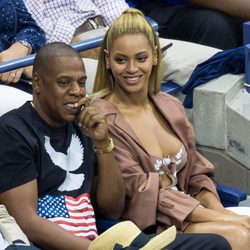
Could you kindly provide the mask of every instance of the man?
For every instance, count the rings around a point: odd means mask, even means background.
[[[217,48],[224,50],[234,48],[242,45],[242,26],[243,22],[250,19],[250,2],[247,0],[242,1],[230,0],[153,0],[127,0],[130,6],[133,6],[143,11],[145,15],[147,15],[155,20],[159,25],[159,33],[160,37],[187,41],[201,44]]]
[[[103,1],[105,0],[76,0],[48,1],[38,0],[40,1],[24,0],[27,8],[40,27],[45,31],[47,42],[51,42],[58,41],[68,43],[73,43],[99,36],[104,34],[106,30],[105,27],[110,25],[122,12],[128,8],[127,3],[123,0]],[[97,60],[97,54],[98,50],[93,50],[85,52],[80,55],[83,57],[89,57]]]
[[[104,117],[97,107],[85,95],[86,74],[81,57],[70,46],[63,43],[51,43],[41,49],[35,59],[32,83],[33,87],[33,102],[26,102],[23,106],[4,115],[0,119],[1,154],[0,171],[0,203],[4,204],[10,213],[16,220],[31,242],[44,249],[87,249],[90,243],[97,235],[93,208],[92,203],[96,209],[109,218],[119,218],[123,210],[124,196],[124,189],[119,171],[115,163],[112,152],[113,146]]]

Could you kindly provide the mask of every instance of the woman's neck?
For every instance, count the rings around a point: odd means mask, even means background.
[[[120,95],[117,93],[113,92],[112,94],[107,97],[107,100],[112,103],[119,108],[126,108],[124,109],[133,108],[137,108],[141,107],[142,108],[148,105],[149,103],[149,98],[147,94],[140,94],[136,93],[128,95]]]

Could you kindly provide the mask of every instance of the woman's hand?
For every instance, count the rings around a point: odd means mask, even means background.
[[[241,224],[243,226],[249,230],[250,230],[250,216],[241,215],[235,214],[224,214],[223,217],[223,221],[228,222],[232,222]]]
[[[29,49],[20,43],[18,42],[17,42],[12,45],[12,46],[0,53],[0,62],[6,62],[15,59],[23,57],[28,55],[29,53]],[[19,81],[23,72],[24,69],[23,68],[19,68],[21,69],[14,70],[0,74],[0,81],[7,84],[15,83]]]
[[[6,72],[2,74],[0,74],[0,80],[1,82],[6,84],[17,83],[20,79],[23,72],[23,69],[17,69],[19,70],[15,70],[8,72]]]
[[[249,230],[250,230],[250,216],[240,215],[233,213],[233,214],[229,212],[224,209],[224,211],[215,211],[215,210],[202,207],[198,207],[190,214],[189,214],[186,220],[187,221],[195,223],[210,222],[230,222],[237,223],[243,226]]]

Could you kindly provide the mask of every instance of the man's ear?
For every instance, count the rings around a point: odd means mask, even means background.
[[[36,71],[33,75],[32,80],[32,85],[33,91],[37,94],[41,93],[40,92],[40,77],[37,73]]]
[[[110,69],[109,56],[109,51],[105,49],[104,48],[105,56],[106,68],[107,70]]]

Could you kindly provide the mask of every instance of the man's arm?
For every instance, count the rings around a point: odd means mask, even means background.
[[[209,8],[224,12],[225,13],[232,16],[239,17],[247,19],[250,19],[250,1],[248,0],[189,0],[189,3],[195,5],[206,8]]]
[[[112,22],[122,14],[125,10],[129,8],[129,7],[125,0],[114,0],[110,1],[98,0],[93,0],[94,4],[97,6],[101,13],[104,19],[105,24],[109,26],[110,26]]]
[[[101,213],[105,214],[105,217],[112,219],[116,219],[120,218],[124,210],[125,196],[125,189],[122,177],[119,169],[114,158],[112,147],[112,141],[110,137],[108,131],[108,127],[104,115],[94,101],[89,102],[88,98],[83,98],[77,105],[84,105],[84,107],[80,112],[77,119],[78,123],[81,127],[82,131],[86,134],[91,138],[97,155],[98,163],[98,176],[94,190],[94,199],[97,206]]]
[[[9,212],[15,219],[29,239],[33,243],[44,249],[80,249],[87,249],[91,241],[76,236],[68,232],[56,224],[48,220],[37,215],[36,211],[38,198],[37,197],[37,180],[32,181],[17,187],[4,192],[0,194],[0,203],[4,204]]]
[[[118,167],[114,158],[113,149],[110,153],[97,154],[98,164],[98,178],[97,178],[95,199],[99,210],[109,219],[118,219],[121,217],[124,210],[125,195],[125,191],[120,171]]]

